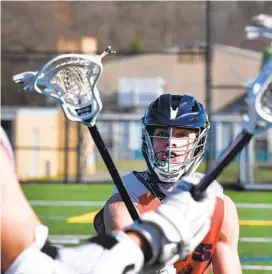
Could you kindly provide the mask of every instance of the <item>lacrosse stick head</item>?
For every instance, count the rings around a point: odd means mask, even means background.
[[[249,106],[249,111],[247,117],[245,117],[246,127],[247,131],[253,134],[258,131],[258,125],[260,130],[262,128],[272,127],[272,57],[271,57],[264,66],[261,72],[257,77],[252,85],[249,90],[248,100]]]
[[[254,16],[252,19],[252,25],[248,26],[245,27],[245,32],[246,38],[250,40],[257,39],[272,40],[272,16],[264,14],[259,14],[261,15]]]
[[[255,84],[253,85],[252,92],[256,94],[255,104],[255,108],[258,115],[264,120],[271,124],[272,122],[272,57],[270,57],[264,66],[261,72],[257,78]]]
[[[66,55],[61,55],[53,59],[43,66],[36,76],[34,83],[34,88],[37,92],[56,99],[60,104],[63,109],[66,116],[69,120],[88,123],[92,121],[95,122],[96,117],[102,109],[102,104],[96,84],[102,72],[103,68],[100,57],[94,56],[87,56],[79,54],[64,54]]]
[[[255,25],[267,28],[272,28],[272,16],[267,14],[260,14],[255,16],[254,17],[253,15],[252,20],[254,24]]]
[[[272,123],[272,77],[270,77],[270,80],[264,88],[258,92],[257,97],[256,95],[255,107],[258,114],[262,119],[270,123]]]
[[[28,89],[31,88],[39,93],[53,98],[57,100],[61,106],[67,118],[72,121],[82,122],[87,125],[93,126],[97,116],[102,109],[102,104],[97,86],[97,83],[103,71],[102,58],[112,52],[110,46],[100,55],[68,54],[59,55],[48,62],[36,73],[31,86],[29,83],[29,77],[27,78],[28,82]],[[15,82],[22,82],[26,85],[26,75],[20,74],[13,77]]]

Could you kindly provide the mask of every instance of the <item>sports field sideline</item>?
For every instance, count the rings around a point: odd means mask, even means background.
[[[95,212],[100,209],[104,202],[110,196],[113,186],[111,185],[81,185],[45,184],[24,184],[23,189],[27,197],[30,201],[34,209],[45,224],[49,226],[51,239],[55,244],[64,245],[72,245],[80,242],[94,233],[91,220],[83,222],[68,222],[69,218]],[[256,273],[261,274],[268,273],[272,273],[272,192],[265,192],[225,191],[233,199],[237,206],[240,222],[240,235],[239,252],[241,261],[243,265],[243,273]]]

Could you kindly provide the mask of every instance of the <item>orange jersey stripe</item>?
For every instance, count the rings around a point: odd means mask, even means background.
[[[177,271],[177,274],[208,274],[211,264],[212,257],[215,252],[217,243],[220,235],[221,229],[223,223],[224,211],[224,202],[222,198],[216,197],[216,205],[211,221],[211,226],[210,230],[200,245],[196,249],[193,253],[188,256],[186,260],[175,263],[175,267]],[[139,197],[139,204],[137,205],[140,215],[141,213],[156,209],[161,202],[148,191]]]
[[[177,270],[177,274],[192,274],[190,273],[197,274],[204,274],[209,273],[210,266],[213,254],[215,253],[216,247],[217,242],[218,242],[223,222],[224,212],[224,202],[222,198],[217,197],[216,206],[211,221],[211,227],[208,233],[200,245],[196,248],[194,252],[188,256],[186,260],[175,263],[175,267]]]

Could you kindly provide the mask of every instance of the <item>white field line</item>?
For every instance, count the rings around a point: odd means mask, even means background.
[[[69,234],[71,235],[66,234],[68,235],[55,234],[54,235],[50,235],[49,238],[52,239],[56,239],[60,238],[67,239],[75,239],[73,238],[80,239],[86,239],[86,238],[94,236],[95,235],[87,235],[89,234],[83,235],[76,235],[78,234],[73,235]]]
[[[85,240],[94,236],[95,235],[51,235],[50,237],[49,235],[49,240],[50,240],[52,244],[59,245],[68,244],[72,244],[76,245],[80,243],[81,240]]]
[[[30,203],[31,205],[36,206],[83,206],[81,207],[87,206],[85,207],[92,206],[102,206],[104,205],[106,201],[59,201],[39,200],[31,200]],[[266,209],[272,209],[272,204],[256,203],[236,203],[236,207],[239,208],[247,208]]]
[[[272,238],[268,238],[256,237],[242,237],[238,240],[241,242],[245,242],[260,243],[265,243],[272,242]]]
[[[242,265],[242,269],[247,270],[272,270],[272,264],[271,266],[259,265]]]
[[[73,243],[73,241],[78,241],[86,239],[91,237],[95,235],[59,235],[55,234],[57,235],[50,235],[49,238],[56,243]],[[242,237],[238,240],[241,242],[246,242],[261,243],[272,242],[272,238],[251,237]]]
[[[61,245],[65,244],[69,244],[78,245],[80,242],[80,240],[76,239],[51,239],[50,237],[50,242],[55,245],[56,244]]]
[[[89,238],[95,235],[52,235],[48,237],[53,244],[79,244],[81,240],[84,240]]]
[[[101,206],[105,205],[105,201],[58,201],[40,200],[32,200],[30,201],[29,201],[31,205],[36,206],[74,206],[83,206],[81,207],[87,206],[85,207],[94,206]]]
[[[272,209],[272,204],[256,203],[237,203],[235,204],[237,208],[249,208],[264,209]]]

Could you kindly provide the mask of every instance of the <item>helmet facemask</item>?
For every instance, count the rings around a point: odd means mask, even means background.
[[[146,125],[143,125],[143,143],[142,150],[149,169],[153,173],[155,173],[161,182],[174,183],[178,181],[182,176],[187,175],[195,171],[204,155],[206,139],[207,137],[208,129],[177,127],[162,127]]]

